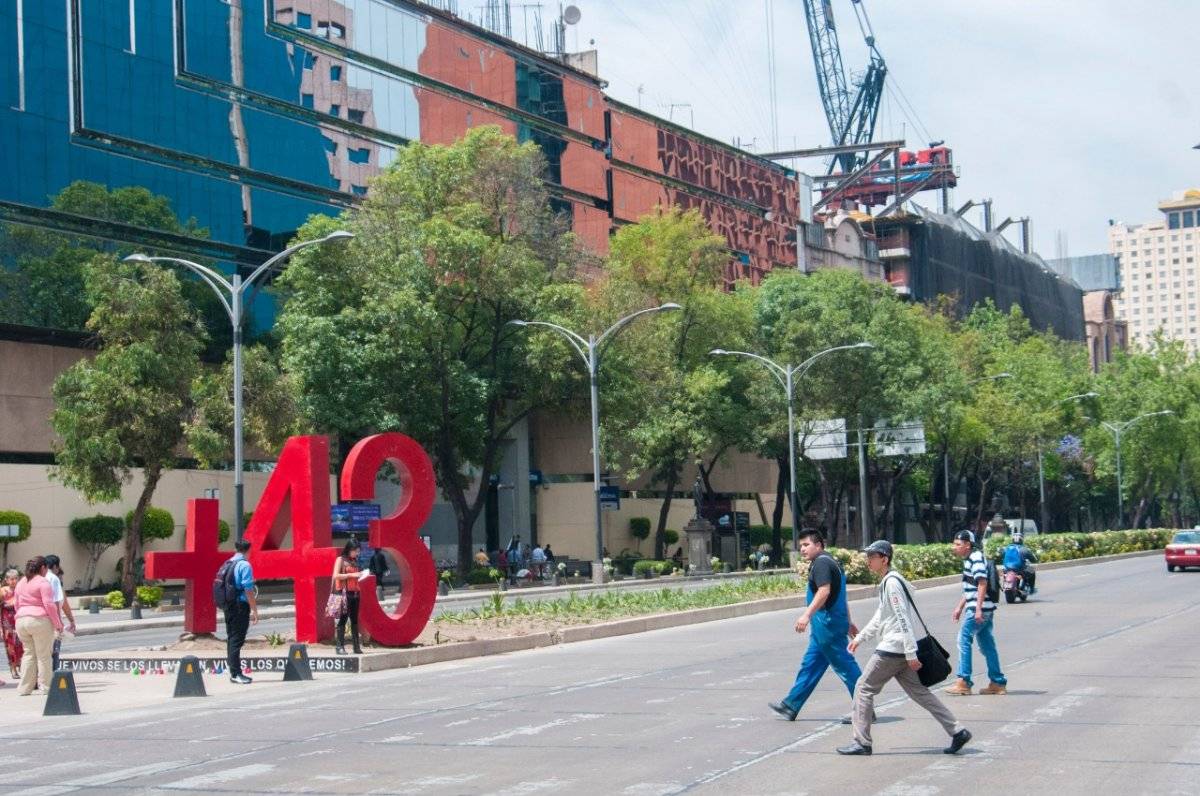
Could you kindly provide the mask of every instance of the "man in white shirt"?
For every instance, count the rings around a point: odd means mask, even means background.
[[[892,544],[880,539],[865,548],[869,569],[881,578],[879,605],[872,619],[854,638],[849,645],[849,650],[854,653],[862,642],[876,638],[880,641],[856,685],[852,717],[854,743],[836,750],[842,755],[872,755],[871,726],[874,700],[888,681],[895,679],[912,700],[930,713],[951,737],[951,745],[943,750],[947,754],[955,754],[972,738],[971,733],[959,725],[955,717],[929,688],[922,684],[917,674],[922,665],[917,656],[917,642],[909,612],[911,592],[905,579],[890,567],[893,551]]]
[[[60,557],[54,554],[45,555],[47,569],[46,579],[50,584],[53,594],[53,599],[57,605],[61,615],[65,616],[64,626],[67,633],[75,634],[76,626],[71,607],[66,600],[61,578],[63,574]],[[52,657],[52,667],[54,671],[58,671],[60,667],[60,656],[62,635],[58,634],[54,642]]]

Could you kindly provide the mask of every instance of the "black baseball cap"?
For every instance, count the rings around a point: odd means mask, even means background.
[[[975,542],[975,536],[972,531],[963,529],[954,534],[954,540],[960,540],[967,541],[973,545]]]
[[[885,540],[877,540],[864,548],[862,552],[868,555],[873,554],[887,556],[890,560],[893,556],[893,547],[891,543]]]

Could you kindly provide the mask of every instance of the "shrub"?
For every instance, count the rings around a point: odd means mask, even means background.
[[[14,538],[5,538],[3,543],[4,549],[4,559],[7,563],[8,555],[8,545],[11,543],[24,541],[28,539],[31,533],[31,518],[25,513],[13,510],[0,510],[0,525],[18,525],[18,536]]]
[[[651,519],[644,517],[634,517],[629,520],[629,531],[631,536],[639,542],[639,548],[641,542],[649,538],[651,527]]]
[[[68,525],[71,536],[88,550],[89,560],[85,570],[83,581],[85,588],[91,588],[95,578],[96,568],[99,560],[107,549],[119,543],[123,539],[125,524],[121,517],[98,515],[73,519]]]
[[[673,562],[647,559],[635,561],[632,568],[632,575],[636,577],[643,577],[648,573],[655,575],[667,574],[673,569]]]
[[[749,540],[751,546],[756,548],[762,545],[772,543],[773,529],[771,525],[751,525],[748,530]]]
[[[231,528],[228,522],[224,520],[218,520],[218,541],[222,544],[228,541],[231,535]]]
[[[168,539],[173,535],[175,527],[174,519],[167,510],[149,506],[143,518],[141,530],[141,538],[143,542],[156,539]],[[129,511],[125,517],[125,524],[127,528],[131,525],[133,512]]]
[[[119,590],[115,590],[107,593],[105,600],[108,606],[112,609],[123,609],[126,605],[124,594]]]
[[[500,577],[499,571],[493,568],[480,567],[476,567],[469,572],[467,578],[468,585],[482,585],[495,583]]]
[[[164,592],[163,587],[154,585],[145,585],[136,587],[136,599],[139,604],[146,607],[156,607],[161,601]]]
[[[634,574],[634,564],[644,558],[639,552],[624,549],[613,559],[612,563],[615,571],[625,575],[630,575]]]
[[[664,545],[668,546],[672,546],[678,543],[680,536],[678,531],[666,529],[662,533]]]

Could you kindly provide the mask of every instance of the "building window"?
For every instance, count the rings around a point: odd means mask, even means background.
[[[1182,212],[1182,226],[1185,228],[1191,228],[1195,226],[1194,221],[1194,211],[1188,210]]]
[[[304,51],[303,66],[304,69],[309,70],[313,69],[317,60],[316,55],[310,51]]]
[[[302,93],[301,100],[302,98],[302,106],[310,109],[314,108],[314,95],[310,93]]]
[[[1180,213],[1168,213],[1168,229],[1180,229]],[[1162,239],[1160,236],[1160,242]]]
[[[348,149],[348,158],[351,163],[362,164],[366,164],[370,162],[370,150],[367,148]]]
[[[365,111],[353,109],[348,109],[348,117],[349,121],[360,124],[363,124],[365,120]]]
[[[362,196],[367,194],[367,188],[363,186],[351,184],[351,191],[353,194]]]
[[[329,110],[329,114],[336,117],[340,117],[340,105],[336,104],[331,104]]]
[[[330,79],[334,82],[338,82],[341,80],[342,72],[342,65],[330,65]]]
[[[305,30],[311,30],[312,26],[312,19],[311,14],[307,13],[299,12],[296,15],[295,27]]]
[[[336,154],[338,150],[338,146],[337,142],[329,138],[323,136],[323,141],[326,151],[331,154]]]

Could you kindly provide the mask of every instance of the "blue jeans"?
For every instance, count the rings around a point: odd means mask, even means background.
[[[959,636],[959,657],[958,674],[969,686],[973,686],[972,675],[972,644],[974,639],[978,638],[979,647],[985,658],[989,680],[999,685],[1004,685],[1008,682],[1001,670],[998,653],[993,633],[994,612],[984,612],[984,619],[982,623],[976,623],[974,611],[964,614]]]
[[[792,688],[783,701],[788,707],[799,712],[828,668],[832,668],[846,686],[852,698],[861,672],[859,665],[847,649],[848,639],[844,628],[840,634],[815,627],[818,620],[814,618],[809,644]]]

